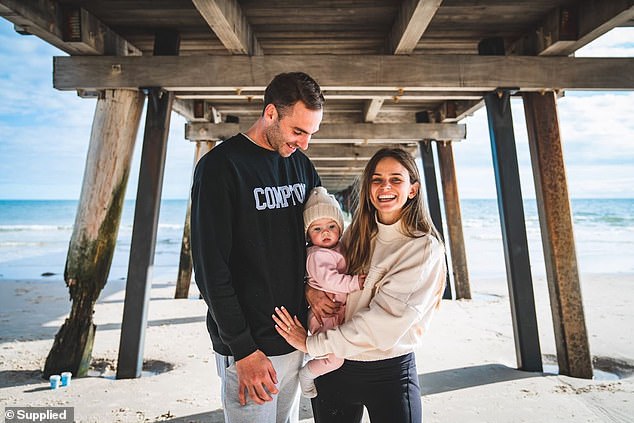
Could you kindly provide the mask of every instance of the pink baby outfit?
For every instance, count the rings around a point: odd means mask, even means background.
[[[344,257],[341,252],[342,248],[340,241],[334,248],[325,248],[317,246],[308,246],[306,267],[309,278],[309,283],[312,287],[335,295],[335,301],[342,303],[337,316],[323,318],[323,327],[309,309],[308,325],[312,334],[324,332],[343,323],[345,314],[345,305],[348,293],[360,290],[358,275],[346,275],[347,265]],[[327,357],[309,361],[307,365],[313,375],[320,376],[336,369],[342,365],[344,360],[329,353]]]

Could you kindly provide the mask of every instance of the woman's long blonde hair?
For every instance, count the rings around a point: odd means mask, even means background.
[[[440,236],[433,224],[422,199],[420,185],[421,181],[419,171],[414,159],[408,152],[399,148],[383,148],[376,152],[365,167],[360,181],[359,200],[348,233],[345,238],[345,249],[349,274],[360,274],[368,272],[372,253],[373,240],[378,230],[375,214],[376,210],[371,201],[371,183],[373,175],[379,162],[385,158],[392,158],[396,160],[408,171],[411,185],[418,182],[419,187],[415,196],[407,201],[403,207],[400,219],[402,230],[409,237],[416,238],[429,234],[441,240]]]

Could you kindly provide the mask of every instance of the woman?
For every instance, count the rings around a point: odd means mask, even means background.
[[[313,400],[313,410],[316,423],[343,422],[360,422],[365,405],[372,422],[422,422],[422,407],[414,354],[414,349],[440,302],[446,277],[446,270],[443,245],[425,209],[420,193],[420,177],[413,157],[401,149],[381,149],[373,156],[365,167],[361,182],[359,204],[351,225],[343,239],[350,274],[367,274],[363,290],[352,293],[348,297],[345,323],[331,330],[309,336],[296,317],[292,318],[284,308],[276,309],[277,316],[273,316],[278,333],[296,348],[316,357],[332,354],[346,360],[340,369],[315,379],[318,396]]]

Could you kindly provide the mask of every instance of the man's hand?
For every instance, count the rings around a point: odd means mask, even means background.
[[[236,367],[239,385],[238,397],[241,405],[246,405],[247,399],[245,393],[245,388],[250,398],[257,404],[264,404],[264,402],[272,400],[271,394],[276,394],[279,392],[275,384],[278,382],[275,370],[271,362],[262,351],[258,350],[240,360],[236,361]]]
[[[307,284],[305,291],[305,295],[308,303],[314,315],[320,324],[323,325],[323,318],[328,317],[335,316],[341,307],[341,303],[334,301],[334,294],[328,294],[323,291],[314,288]]]
[[[359,290],[363,290],[365,281],[367,276],[366,274],[360,274],[361,275],[358,275]]]

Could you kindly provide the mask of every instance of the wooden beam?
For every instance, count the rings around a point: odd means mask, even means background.
[[[593,377],[592,362],[588,340],[574,240],[572,216],[567,186],[566,175],[554,92],[542,93],[524,93],[523,98],[529,139],[529,143],[546,270],[547,276],[559,369],[559,373],[569,376],[589,379]]]
[[[29,33],[37,36],[50,44],[71,55],[98,55],[127,56],[140,55],[141,51],[109,28],[86,10],[80,7],[67,5],[61,6],[57,1],[43,0],[26,1],[20,0],[0,0],[0,15],[13,23],[25,33]]]
[[[364,122],[369,123],[373,123],[376,118],[379,112],[384,101],[384,99],[380,98],[374,98],[367,101],[364,107]]]
[[[161,86],[170,91],[182,91],[265,87],[276,74],[293,69],[306,69],[322,86],[339,87],[368,87],[399,90],[411,87],[473,91],[493,90],[499,87],[512,87],[524,91],[540,91],[545,89],[634,90],[634,58],[591,58],[453,55],[413,56],[351,56],[319,55],[291,56],[202,56],[172,57],[162,56],[118,57],[54,57],[54,87],[62,90],[120,88],[135,88],[151,86]]]
[[[634,18],[634,0],[612,0],[608,2],[601,2],[586,0],[580,5],[578,26],[579,30],[579,39],[577,45],[573,46],[574,51],[588,44],[612,29],[625,24]]]
[[[401,6],[394,24],[390,32],[389,41],[389,51],[394,54],[408,54],[414,51],[418,42],[429,25],[432,19],[441,5],[442,0],[406,0],[401,3]]]
[[[596,39],[610,30],[621,25],[625,25],[634,18],[634,0],[616,0],[606,1],[586,0],[569,6],[555,8],[545,18],[540,26],[529,32],[523,37],[509,50],[514,54],[552,56],[567,56]]]
[[[423,139],[450,140],[466,139],[466,124],[437,124],[433,123],[425,124],[405,124],[401,123],[395,124],[382,124],[360,123],[358,124],[322,124],[319,131],[312,136],[311,144],[318,141],[339,140],[366,142],[370,140],[384,142],[391,142],[395,143],[416,141]],[[240,132],[246,132],[250,127],[251,123],[224,123],[220,124],[202,123],[187,123],[185,129],[185,138],[191,141],[204,140],[224,140]]]
[[[357,173],[336,173],[330,174],[320,173],[320,177],[322,181],[322,183],[326,184],[335,185],[345,188],[349,186],[358,178],[360,178],[362,170]]]
[[[175,99],[173,103],[172,110],[185,118],[188,122],[209,122],[213,120],[211,108],[203,99],[191,100]]]
[[[245,16],[242,12],[240,4],[235,0],[192,0],[193,4],[222,43],[231,54],[242,55],[262,55],[262,50]]]
[[[322,184],[329,192],[333,193],[346,190],[352,185],[354,184],[357,178],[361,176],[361,173],[357,173],[359,174],[343,176],[338,175],[334,176],[329,176],[320,174]]]
[[[505,91],[501,97],[495,92],[488,94],[485,99],[489,128],[497,193],[497,197],[505,259],[515,343],[516,356],[519,370],[538,372],[543,370],[538,330],[524,213],[514,132],[512,118],[509,92]]]
[[[322,159],[316,158],[311,158],[316,168],[328,168],[351,169],[363,169],[366,165],[369,159],[363,158],[356,158],[353,157],[349,158],[343,158],[343,160]]]
[[[343,167],[337,166],[315,166],[316,169],[320,175],[332,175],[330,176],[339,175],[360,175],[363,170],[365,166],[365,163],[359,163],[361,164]]]
[[[460,205],[452,146],[452,142],[436,143],[443,196],[443,202],[447,223],[449,247],[451,258],[456,299],[472,299],[471,295],[463,231]]]
[[[339,178],[349,179],[353,179],[362,175],[359,173],[353,173],[345,171],[338,171],[335,169],[331,169],[331,172],[325,174],[323,173],[320,174],[322,181],[326,180],[334,182]]]
[[[398,100],[399,102],[416,101],[438,101],[450,99],[455,100],[481,100],[486,92],[472,91],[461,91],[431,90],[425,91],[415,87],[409,87],[407,91],[402,89],[396,90],[366,90],[353,87],[349,87],[345,90],[341,90],[321,89],[326,100],[365,100],[378,102],[382,103],[387,100]],[[215,100],[241,100],[249,102],[262,101],[264,88],[257,90],[246,90],[238,89],[222,91],[215,90],[211,91],[181,91],[177,93],[177,99],[204,99],[212,101]],[[366,107],[370,107],[369,103]]]
[[[72,305],[70,314],[58,332],[45,363],[44,374],[48,376],[70,370],[74,376],[86,376],[91,362],[95,328],[93,321],[94,305],[107,281],[115,249],[126,189],[138,129],[143,108],[143,95],[138,91],[108,91],[97,100],[88,149],[80,198],[65,265],[64,278],[69,288]]]
[[[165,92],[159,87],[147,88],[148,95],[146,119],[136,198],[127,277],[117,365],[117,379],[136,378],[141,376],[150,294],[151,280],[158,225],[160,204],[173,99],[173,93]],[[177,32],[166,30],[156,32],[153,53],[157,55],[168,54],[179,54],[180,37]]]
[[[400,148],[404,149],[414,155],[417,155],[417,147],[415,143],[407,144],[384,144],[380,145],[372,144],[332,144],[318,143],[314,144],[310,142],[308,150],[304,153],[313,160],[317,160],[321,159],[328,160],[335,160],[339,158],[347,159],[353,157],[364,160],[368,160],[381,148],[385,147]]]
[[[435,122],[442,123],[447,123],[458,122],[468,116],[470,116],[484,105],[483,100],[459,101],[450,100],[444,102],[432,112]]]
[[[191,284],[192,268],[193,264],[191,252],[191,196],[187,194],[188,200],[184,224],[179,263],[179,269],[177,275],[175,294],[174,299],[184,299],[188,298],[189,290]],[[192,174],[199,160],[215,146],[215,142],[196,142]]]
[[[444,232],[437,183],[434,159],[431,140],[427,139],[418,143],[422,166],[427,207],[432,221],[441,238],[444,243]],[[445,286],[442,299],[452,299],[452,296],[449,272],[447,272]],[[445,253],[445,263],[448,269],[448,259]]]

